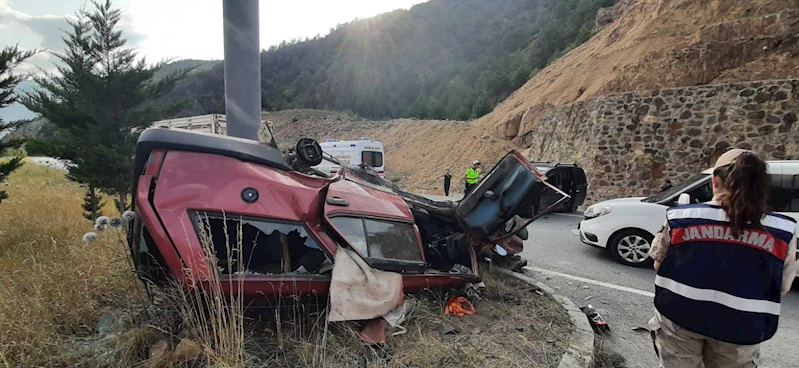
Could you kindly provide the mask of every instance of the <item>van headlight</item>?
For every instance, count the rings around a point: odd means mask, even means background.
[[[611,213],[613,208],[610,206],[592,206],[588,208],[584,214],[586,218],[593,218],[605,215]]]

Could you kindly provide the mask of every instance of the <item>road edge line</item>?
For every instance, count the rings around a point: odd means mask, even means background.
[[[526,275],[495,267],[494,271],[497,271],[505,275],[513,277],[538,288],[543,292],[549,295],[564,307],[569,316],[574,327],[570,335],[569,346],[558,364],[557,368],[589,368],[593,366],[595,335],[586,316],[570,299],[564,296],[557,294],[554,289],[531,277]]]
[[[526,275],[533,276],[530,274],[539,273],[548,274],[554,276],[562,277],[576,281],[603,287],[635,294],[650,298],[654,298],[655,294],[651,292],[606,282],[586,278],[578,276],[555,271],[538,268],[536,267],[526,266],[522,268]]]

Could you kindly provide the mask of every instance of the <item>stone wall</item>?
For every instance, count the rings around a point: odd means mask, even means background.
[[[799,159],[799,125],[797,121],[797,95],[799,91],[799,80],[773,80],[742,83],[712,85],[612,94],[549,109],[536,119],[527,138],[531,142],[530,159],[577,164],[586,170],[589,183],[589,192],[586,205],[621,196],[644,196],[654,194],[666,179],[671,179],[674,184],[712,166],[718,156],[729,148],[738,147],[753,149],[768,159]]]

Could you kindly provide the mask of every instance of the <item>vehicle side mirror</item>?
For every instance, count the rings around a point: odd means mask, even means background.
[[[314,166],[318,165],[322,162],[323,156],[323,152],[318,142],[312,139],[304,138],[299,140],[295,148],[295,152],[299,160],[309,166]]]
[[[677,205],[686,205],[691,203],[691,199],[690,195],[686,193],[683,193],[679,195],[677,203],[679,204]]]

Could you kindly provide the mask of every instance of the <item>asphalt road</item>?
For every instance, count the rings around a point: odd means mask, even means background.
[[[657,367],[657,361],[648,332],[632,332],[633,327],[646,327],[654,312],[652,297],[654,290],[654,270],[629,267],[617,263],[608,256],[605,251],[582,244],[572,232],[581,219],[581,214],[550,214],[536,221],[529,228],[530,239],[526,243],[522,256],[527,259],[534,276],[555,289],[561,294],[569,298],[580,307],[590,303],[611,326],[611,334],[602,340],[605,347],[625,357],[629,367]],[[799,288],[795,285],[793,291],[783,299],[779,329],[775,337],[763,345],[764,366],[779,368],[799,367]]]
[[[648,320],[654,315],[653,297],[655,270],[650,268],[636,268],[622,265],[611,259],[604,249],[595,248],[581,243],[578,236],[572,233],[582,218],[581,213],[569,214],[556,213],[545,216],[532,223],[528,229],[529,237],[522,255],[528,262],[528,271],[535,277],[570,299],[581,308],[590,303],[611,326],[611,335],[601,337],[603,347],[621,355],[626,359],[628,367],[643,368],[658,367],[657,360],[649,333],[633,331],[634,327],[647,327]],[[765,368],[799,368],[799,280],[791,291],[782,301],[780,324],[777,334],[763,345],[762,352]],[[430,195],[431,200],[459,200],[459,196],[450,198]]]

